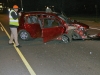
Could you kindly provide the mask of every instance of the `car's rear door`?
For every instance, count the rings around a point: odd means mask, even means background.
[[[43,41],[46,42],[54,39],[55,38],[56,38],[62,34],[63,34],[64,28],[62,26],[58,26],[58,27],[47,28],[43,28],[42,32],[43,30],[42,34],[43,32]]]
[[[25,18],[27,18],[27,22],[25,26],[26,30],[30,33],[33,38],[41,37],[42,33],[42,30],[39,22],[37,17],[35,16],[37,15],[31,15],[27,17]]]
[[[61,23],[54,17],[52,18],[44,18],[44,23],[43,27],[42,32],[43,41],[46,42],[54,39],[55,38],[56,38],[62,34],[64,33],[65,29],[63,25],[61,25]],[[49,24],[48,25],[48,23],[49,23]]]

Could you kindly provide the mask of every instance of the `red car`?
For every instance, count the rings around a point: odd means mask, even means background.
[[[68,19],[67,17],[61,14],[55,12],[49,13],[44,12],[46,11],[35,11],[33,12],[22,12],[22,14],[19,20],[19,26],[18,30],[19,36],[22,40],[29,40],[31,38],[43,38],[43,42],[45,42],[55,39],[62,40],[66,43],[69,42],[69,37],[67,36],[68,32],[68,29],[69,25],[74,26],[78,29],[75,29],[75,34],[72,34],[72,39],[84,39],[86,32],[87,29],[89,29],[89,26],[82,23],[78,22],[77,21]]]

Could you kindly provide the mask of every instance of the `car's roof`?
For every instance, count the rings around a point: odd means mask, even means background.
[[[54,15],[58,15],[61,14],[57,12],[53,12],[49,13],[44,11],[29,11],[27,12],[23,12],[21,13],[25,15],[28,14],[49,14]]]

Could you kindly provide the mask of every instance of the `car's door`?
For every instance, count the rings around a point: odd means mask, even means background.
[[[27,21],[25,27],[26,29],[30,34],[33,38],[41,37],[42,33],[42,30],[40,24],[38,20],[38,17],[35,15],[31,15],[26,17]]]
[[[61,23],[54,17],[50,18],[46,18],[42,19],[44,20],[44,23],[42,31],[43,42],[46,42],[54,39],[55,38],[56,38],[62,34],[63,34],[65,29],[63,25],[61,25]]]

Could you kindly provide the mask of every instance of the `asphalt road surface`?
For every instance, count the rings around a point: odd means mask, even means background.
[[[19,49],[12,45],[8,45],[9,37],[8,39],[10,31],[9,30],[8,19],[7,15],[0,15],[0,21],[2,25],[0,25],[0,75],[100,75],[100,41],[98,40],[76,40],[70,43],[68,43],[66,44],[61,41],[54,40],[46,43],[43,43],[42,38],[34,39],[33,39],[29,41],[23,41],[19,39],[19,43],[20,43],[22,47]],[[95,30],[89,31],[94,34]],[[3,24],[3,28],[2,26]],[[4,29],[5,27],[5,31]],[[5,32],[6,30],[7,32]],[[7,34],[8,33],[8,36]]]

